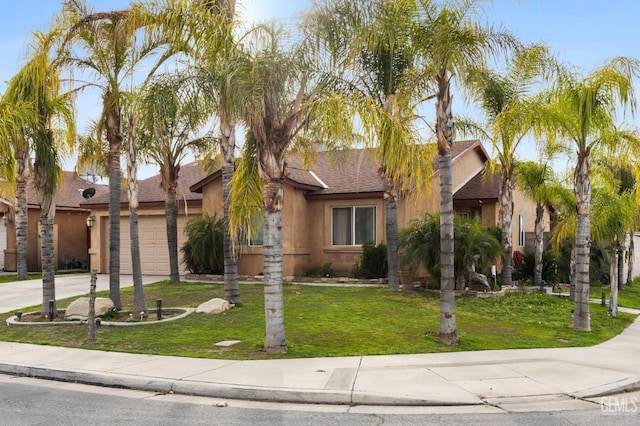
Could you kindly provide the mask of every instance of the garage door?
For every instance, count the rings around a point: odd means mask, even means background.
[[[139,216],[139,225],[140,254],[142,267],[142,273],[146,275],[158,275],[169,276],[169,258],[166,233],[166,221],[165,216]],[[121,217],[121,274],[132,274],[129,229],[129,217]],[[178,219],[178,252],[180,273],[184,274],[188,272],[182,263],[182,256],[180,250],[185,241],[184,231],[184,226],[187,221],[196,216],[180,216]]]

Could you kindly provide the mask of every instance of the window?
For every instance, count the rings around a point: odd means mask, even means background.
[[[252,222],[251,226],[256,232],[254,236],[250,236],[250,231],[248,228],[242,236],[240,240],[243,245],[252,246],[263,246],[263,221],[261,212],[257,211],[252,214],[251,221]]]
[[[520,214],[519,217],[519,226],[518,243],[521,247],[525,246],[525,228],[524,215]]]
[[[375,230],[376,226],[376,210],[374,206],[359,206],[357,207],[337,207],[332,209],[332,245],[361,245],[367,242],[376,240]]]

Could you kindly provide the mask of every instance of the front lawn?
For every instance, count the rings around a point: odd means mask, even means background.
[[[18,275],[0,275],[0,284],[18,281],[17,276]],[[31,273],[33,274],[28,274],[28,280],[39,279],[43,278],[42,277],[41,273]]]
[[[638,309],[640,309],[640,279],[636,279],[632,286],[624,285],[624,289],[618,291],[618,305],[624,307]],[[608,304],[610,292],[610,286],[590,286],[590,297],[592,298],[601,299],[603,291],[605,294],[606,304]]]
[[[187,318],[172,322],[134,327],[99,327],[97,334],[97,344],[85,344],[87,325],[0,327],[0,340],[104,350],[195,357],[235,359],[256,359],[415,353],[521,348],[587,346],[602,342],[618,334],[636,318],[632,315],[620,314],[618,318],[609,318],[606,307],[591,305],[591,333],[577,332],[570,328],[572,303],[562,298],[537,294],[516,293],[499,298],[456,297],[458,331],[462,340],[458,346],[448,347],[437,342],[439,307],[439,294],[420,291],[410,292],[391,292],[381,287],[319,287],[290,284],[284,286],[285,308],[285,327],[289,350],[286,355],[270,356],[261,351],[264,337],[264,313],[262,284],[241,285],[243,306],[219,315],[190,314]],[[189,283],[173,284],[161,282],[145,286],[145,293],[152,316],[158,299],[162,299],[164,307],[193,307],[214,297],[223,297],[223,285],[208,283]],[[122,289],[122,300],[127,310],[132,303],[132,288]],[[213,344],[224,340],[241,340],[239,344],[223,349]],[[58,301],[59,308],[65,308],[73,298]],[[2,314],[1,319],[6,319],[10,314]]]

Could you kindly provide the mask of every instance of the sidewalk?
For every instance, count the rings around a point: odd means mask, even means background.
[[[0,342],[0,373],[19,375],[159,392],[262,401],[326,404],[422,406],[475,406],[487,408],[485,412],[500,411],[541,411],[597,408],[602,396],[640,389],[640,318],[617,337],[594,347],[574,348],[507,350],[428,354],[247,361],[201,359],[119,353]]]

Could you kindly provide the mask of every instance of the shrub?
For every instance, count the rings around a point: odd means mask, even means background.
[[[224,226],[224,222],[215,213],[212,217],[205,213],[204,216],[188,221],[185,227],[185,231],[187,235],[187,240],[182,248],[183,257],[183,261],[189,271],[195,274],[222,274],[224,271],[224,252],[223,248]]]
[[[543,252],[542,263],[543,266],[542,271],[542,280],[548,284],[555,284],[559,282],[558,267],[557,260],[552,250],[548,249]],[[533,279],[535,270],[535,254],[531,251],[526,251],[524,254],[524,259],[523,263],[515,267],[514,274],[522,279],[527,279],[533,283]]]
[[[362,251],[361,260],[354,265],[352,269],[351,274],[354,278],[373,279],[386,277],[387,271],[387,249],[385,244],[381,243],[376,245],[374,241],[370,241],[362,245]]]
[[[330,263],[324,263],[320,268],[309,271],[304,275],[307,277],[331,277],[333,274],[332,264]]]
[[[470,271],[475,267],[477,272],[484,272],[489,270],[491,262],[503,253],[502,246],[495,236],[495,230],[487,230],[479,220],[466,218],[456,215],[454,219],[454,262],[457,287],[461,287],[463,283],[468,281]],[[408,228],[402,230],[400,234],[400,247],[403,251],[402,264],[407,267],[421,266],[438,281],[440,280],[440,219],[439,215],[426,214],[422,219],[413,221]]]

